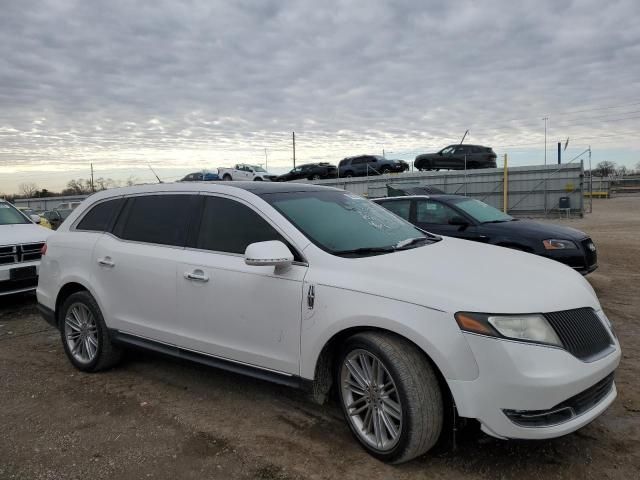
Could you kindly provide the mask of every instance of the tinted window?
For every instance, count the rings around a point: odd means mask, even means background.
[[[152,195],[129,198],[123,213],[120,217],[113,233],[124,239],[157,244],[180,246],[184,246],[189,223],[190,215],[197,205],[197,196],[189,195]]]
[[[441,225],[449,224],[449,220],[460,215],[446,205],[430,200],[421,200],[416,202],[416,219],[417,223],[423,223]]]
[[[243,254],[249,244],[262,241],[277,240],[286,242],[277,231],[252,209],[236,201],[218,197],[206,196],[196,247],[202,249],[223,252]]]
[[[410,200],[396,200],[392,201],[382,202],[380,204],[392,212],[404,219],[409,221],[410,215]]]
[[[76,228],[78,230],[94,231],[103,232],[108,229],[114,216],[119,210],[124,200],[121,198],[120,198],[100,203],[91,208],[79,223]]]
[[[366,163],[366,157],[360,157],[352,160],[352,165],[361,164]]]

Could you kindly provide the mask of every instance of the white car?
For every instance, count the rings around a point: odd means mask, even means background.
[[[39,216],[34,215],[30,218],[21,212],[8,202],[0,200],[0,296],[36,290],[38,272],[42,248],[47,237],[51,234],[51,230],[37,225],[40,220]]]
[[[425,233],[378,205],[346,191],[304,184],[247,182],[232,184],[165,184],[108,190],[93,195],[74,211],[47,244],[37,294],[43,317],[60,329],[63,345],[72,364],[84,371],[95,372],[116,364],[125,346],[143,347],[284,384],[308,388],[318,402],[324,400],[332,387],[336,389],[347,423],[365,449],[381,460],[399,463],[427,452],[439,438],[448,415],[477,419],[486,433],[499,438],[546,439],[570,433],[597,418],[617,397],[613,376],[621,355],[620,346],[591,286],[581,275],[557,262],[517,251]]]
[[[259,166],[247,164],[237,164],[232,168],[218,168],[218,174],[221,179],[225,181],[274,181],[277,175],[268,172],[263,168]]]

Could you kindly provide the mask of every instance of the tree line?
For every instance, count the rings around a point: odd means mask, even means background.
[[[18,185],[18,194],[7,195],[0,193],[0,198],[5,198],[11,201],[16,199],[25,198],[42,198],[60,196],[83,195],[88,195],[95,192],[117,187],[134,185],[138,183],[138,179],[134,175],[123,181],[117,181],[111,178],[98,177],[92,181],[84,178],[72,179],[67,182],[67,187],[59,191],[54,191],[39,187],[35,182],[25,182]]]

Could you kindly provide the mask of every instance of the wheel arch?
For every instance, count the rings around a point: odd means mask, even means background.
[[[75,293],[82,291],[88,291],[95,299],[95,297],[89,288],[82,283],[76,280],[71,280],[64,284],[60,289],[56,297],[54,315],[59,328],[61,320],[60,315],[60,310],[65,300],[70,296]]]
[[[334,383],[333,379],[337,358],[341,348],[346,340],[357,333],[374,332],[389,334],[402,339],[408,342],[421,352],[432,367],[442,390],[443,395],[447,402],[453,402],[453,397],[441,368],[433,359],[431,355],[408,337],[388,329],[375,326],[364,326],[354,326],[343,329],[337,332],[326,341],[319,354],[316,360],[313,379],[311,382],[311,391],[313,399],[317,403],[322,404],[327,400],[330,395]]]

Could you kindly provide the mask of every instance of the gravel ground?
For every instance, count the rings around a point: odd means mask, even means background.
[[[583,219],[561,222],[589,232],[599,247],[600,268],[588,277],[599,294],[603,307],[616,327],[625,354],[617,374],[618,399],[604,415],[577,433],[556,440],[535,442],[495,440],[471,429],[460,434],[456,451],[441,448],[400,467],[387,466],[366,455],[352,439],[336,405],[316,406],[298,391],[211,369],[146,354],[133,354],[121,367],[101,374],[87,375],[74,370],[65,358],[58,333],[38,317],[33,295],[0,299],[0,479],[73,479],[77,478],[162,479],[246,479],[374,479],[383,478],[406,479],[559,479],[570,478],[625,479],[640,478],[640,375],[638,310],[640,306],[640,198],[628,197],[594,202],[594,213]]]

